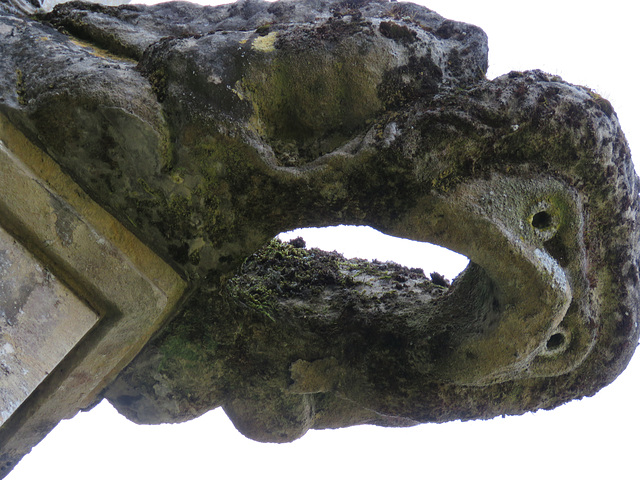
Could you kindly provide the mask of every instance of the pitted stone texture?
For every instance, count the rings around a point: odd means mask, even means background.
[[[449,21],[420,6],[391,2],[248,2],[218,7],[199,7],[185,3],[113,8],[75,4],[63,5],[36,21],[8,14],[0,17],[2,110],[23,132],[49,152],[87,192],[190,280],[193,293],[176,319],[146,347],[105,394],[125,414],[137,422],[182,421],[221,405],[244,434],[263,441],[291,441],[311,428],[341,427],[358,423],[397,425],[491,417],[548,408],[594,393],[615,378],[627,364],[638,340],[638,181],[614,108],[596,93],[539,71],[515,72],[488,82],[486,36],[476,27]],[[343,223],[365,224],[389,234],[442,245],[470,257],[471,266],[449,287],[435,295],[432,283],[387,266],[379,270],[316,252],[271,245],[251,256],[281,230]],[[383,281],[396,275],[425,285],[422,293],[401,286]]]
[[[57,4],[65,3],[69,0],[31,0],[35,3],[39,3],[39,7],[46,11],[51,11]],[[130,3],[131,0],[101,0],[98,2],[92,2],[94,3],[98,3],[102,5],[109,6],[116,6]]]
[[[429,9],[410,3],[392,3],[384,1],[371,1],[351,2],[327,0],[310,2],[291,1],[269,2],[257,0],[250,0],[212,7],[183,2],[166,2],[151,6],[127,5],[117,9],[108,9],[79,2],[71,2],[58,6],[54,13],[45,17],[56,26],[61,26],[79,37],[90,37],[104,48],[121,48],[135,53],[137,60],[148,47],[168,37],[182,38],[244,32],[253,39],[279,33],[285,34],[295,26],[300,28],[297,34],[312,35],[317,28],[328,36],[317,40],[339,40],[332,27],[347,29],[354,33],[369,22],[383,36],[402,44],[418,46],[428,37],[427,43],[433,44],[433,59],[445,73],[445,78],[456,83],[472,82],[486,71],[488,46],[486,34],[479,27],[446,19]],[[230,65],[219,65],[221,69]],[[99,33],[108,31],[108,35]]]
[[[283,2],[273,3],[249,1],[216,7],[202,7],[177,1],[148,7],[129,5],[113,8],[77,3],[63,4],[41,18],[74,37],[65,37],[46,26],[3,18],[6,34],[2,47],[7,113],[55,156],[93,198],[117,212],[126,212],[122,219],[148,244],[183,264],[200,262],[197,270],[234,268],[241,259],[301,216],[292,212],[294,219],[273,210],[251,213],[255,197],[281,197],[289,187],[280,184],[272,194],[262,190],[246,196],[242,176],[227,170],[227,165],[203,162],[200,158],[232,151],[249,160],[240,167],[261,174],[274,168],[293,174],[354,150],[366,134],[380,136],[370,128],[376,118],[449,88],[462,88],[482,79],[487,67],[487,39],[483,31],[472,25],[450,21],[423,7],[385,2]],[[251,218],[240,227],[229,207],[248,210],[240,216]],[[326,195],[334,211],[343,202],[328,190]],[[23,53],[27,51],[41,52],[31,63]],[[382,134],[388,143],[395,134],[390,129]],[[221,175],[227,178],[210,186],[209,181]],[[202,191],[201,200],[194,200],[193,191]],[[234,242],[226,241],[232,231]]]
[[[69,0],[6,0],[4,3],[8,4],[9,6],[17,11],[27,14],[32,14],[38,11],[51,11],[56,5],[67,2]],[[98,2],[92,2],[107,6],[115,6],[130,3],[130,0],[101,0]]]

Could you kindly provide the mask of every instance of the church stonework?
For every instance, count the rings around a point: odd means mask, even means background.
[[[479,27],[446,19],[424,7],[408,3],[359,0],[244,1],[212,8],[185,3],[109,6],[71,1],[43,11],[26,0],[0,1],[0,479],[58,423],[106,398],[130,420],[143,424],[186,421],[221,406],[241,433],[260,442],[291,442],[310,430],[364,424],[398,426],[523,414],[594,394],[625,370],[639,339],[638,201],[639,183],[613,106],[595,92],[534,69],[487,80],[488,39]],[[391,263],[369,262],[305,247],[302,238],[284,244],[273,237],[294,228],[338,224],[368,225],[395,236],[441,245],[469,257],[470,266],[453,281]]]

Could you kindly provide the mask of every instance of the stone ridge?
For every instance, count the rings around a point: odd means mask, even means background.
[[[387,31],[395,35],[409,28],[418,27],[443,40],[455,39],[465,46],[459,54],[478,64],[460,70],[487,73],[488,44],[486,35],[479,27],[445,19],[433,11],[415,4],[384,1],[356,1],[330,0],[307,2],[292,0],[269,2],[258,0],[245,0],[239,2],[216,6],[201,6],[185,2],[166,2],[148,6],[138,5],[123,5],[115,8],[75,1],[57,5],[53,12],[43,15],[42,19],[79,37],[99,43],[107,50],[125,48],[139,57],[148,47],[166,37],[193,37],[223,32],[245,32],[256,31],[264,33],[269,29],[289,28],[295,25],[321,24],[333,19],[356,20],[364,18],[381,19],[388,18]],[[100,35],[101,30],[108,30],[108,36]],[[395,29],[388,26],[395,25]]]
[[[2,269],[5,277],[0,282],[0,333],[3,345],[0,354],[0,389],[4,401],[0,413],[0,477],[6,476],[20,458],[27,453],[62,419],[74,416],[79,410],[94,404],[102,391],[167,321],[184,293],[186,283],[167,265],[111,216],[79,189],[50,157],[28,141],[4,116],[0,115],[0,219],[4,233],[2,240]]]

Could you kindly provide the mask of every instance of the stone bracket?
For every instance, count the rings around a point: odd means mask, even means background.
[[[12,127],[5,117],[0,117],[0,478],[6,475],[16,463],[62,419],[69,418],[93,403],[102,389],[127,365],[160,327],[164,325],[185,292],[186,284],[179,275],[109,214],[95,203],[43,152]]]

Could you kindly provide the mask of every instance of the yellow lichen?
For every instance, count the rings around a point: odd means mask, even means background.
[[[109,51],[87,42],[82,41],[76,38],[70,38],[70,41],[76,45],[85,49],[92,55],[101,58],[129,62],[134,62],[130,58],[122,57],[114,54]]]
[[[263,52],[270,52],[275,50],[275,42],[277,38],[277,32],[271,32],[264,36],[260,36],[254,39],[252,43],[252,49]]]

